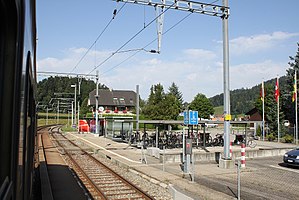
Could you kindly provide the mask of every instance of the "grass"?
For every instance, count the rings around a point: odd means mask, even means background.
[[[214,107],[215,113],[213,114],[218,115],[222,115],[224,111],[224,107],[222,106],[217,106],[219,107]]]
[[[38,111],[38,116],[41,117],[46,117],[47,115],[47,113],[39,112]],[[68,116],[68,114],[63,113],[59,113],[59,116],[65,118],[67,118]],[[48,117],[56,117],[57,115],[57,113],[48,113]],[[69,116],[70,118],[71,114],[69,114]]]
[[[56,124],[60,124],[67,125],[68,121],[67,119],[59,119],[59,121],[58,121],[55,119],[49,119],[48,118],[48,123],[47,122],[47,120],[44,118],[40,118],[39,120],[38,118],[37,124],[38,126],[42,126],[48,124]],[[69,126],[71,122],[72,121],[69,121]]]
[[[70,120],[68,125],[68,120],[66,119],[60,119],[58,123],[59,124],[65,125],[62,128],[63,131],[66,132],[72,132],[77,130],[71,127]],[[42,118],[40,119],[38,119],[38,126],[42,126],[47,124],[46,119]],[[49,125],[53,124],[57,124],[57,120],[55,119],[48,119],[48,123]]]

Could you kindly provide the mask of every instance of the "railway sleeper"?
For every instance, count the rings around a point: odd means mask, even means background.
[[[112,199],[110,200],[115,199],[127,199],[138,198],[142,198],[142,196],[137,194],[133,194],[123,195],[114,194],[116,195],[110,195],[112,196],[108,195],[110,196],[107,195],[109,199]]]
[[[138,193],[134,190],[122,190],[118,191],[118,194],[133,194]],[[115,193],[115,191],[107,191],[103,193],[105,193],[105,195],[114,195]]]

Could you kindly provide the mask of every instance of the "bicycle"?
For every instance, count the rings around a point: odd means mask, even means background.
[[[253,137],[249,137],[251,138],[247,139],[247,143],[246,146],[249,146],[251,148],[255,148],[257,144],[257,143],[254,139]]]
[[[213,139],[212,144],[214,146],[224,146],[224,143],[223,134],[216,134],[216,137]]]

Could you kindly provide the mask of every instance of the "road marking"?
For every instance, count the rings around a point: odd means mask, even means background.
[[[92,145],[97,147],[116,156],[131,162],[136,163],[141,163],[141,161],[135,161],[123,156],[116,153],[112,151],[108,150],[105,148],[91,142],[83,138],[77,136],[71,133],[73,136],[86,142],[92,144]]]
[[[278,166],[270,165],[270,167],[283,170],[289,171],[297,173],[299,173],[299,171],[297,170],[292,169]]]

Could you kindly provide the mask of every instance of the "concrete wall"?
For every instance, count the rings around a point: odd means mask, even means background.
[[[246,158],[258,158],[265,157],[278,156],[282,156],[288,151],[292,150],[292,148],[285,148],[269,149],[265,149],[259,148],[261,149],[251,149],[246,151]],[[195,162],[198,161],[214,161],[218,162],[221,157],[223,153],[223,152],[203,152],[199,153],[194,153],[194,158]],[[165,163],[180,163],[182,160],[182,153],[179,153],[175,154],[165,154]],[[236,159],[240,157],[241,155],[241,148],[240,151],[233,151],[232,158],[232,159]],[[160,154],[160,162],[163,162],[163,154]]]

